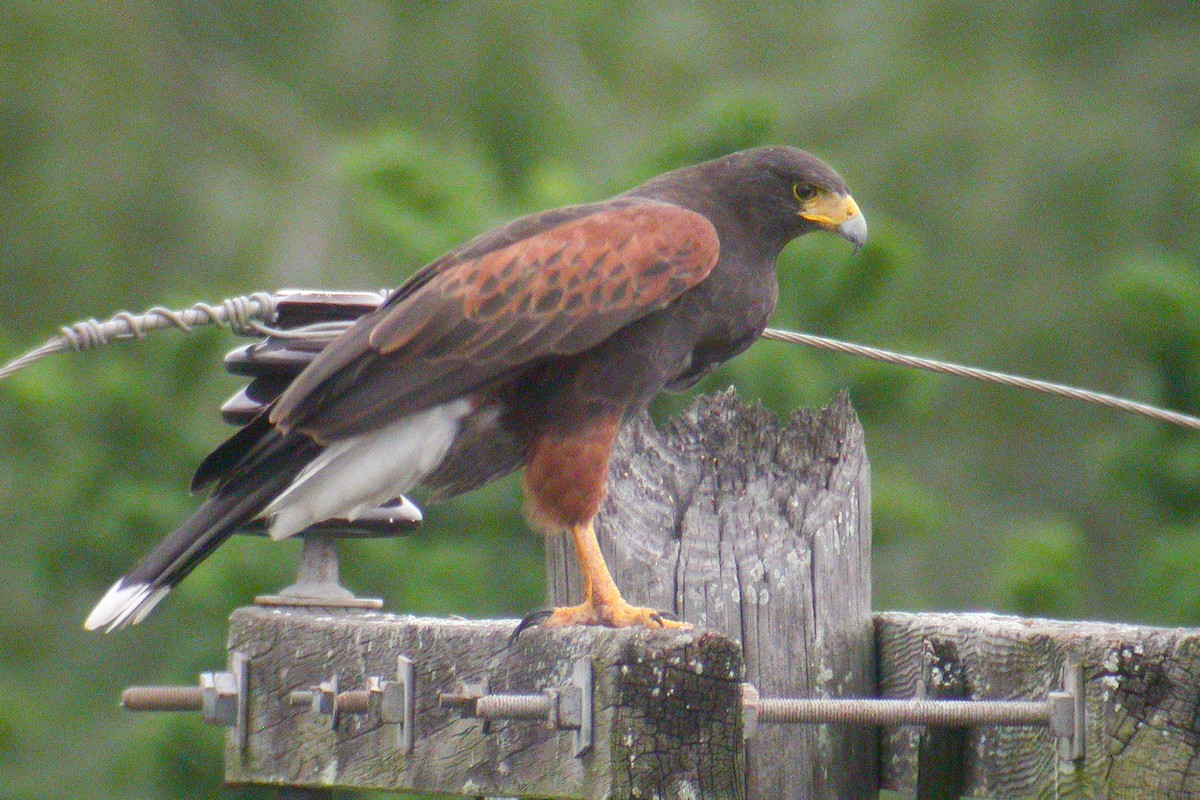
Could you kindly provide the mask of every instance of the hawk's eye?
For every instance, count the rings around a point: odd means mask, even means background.
[[[816,187],[807,183],[798,183],[793,185],[793,194],[796,199],[802,203],[806,203],[810,201],[817,195],[818,191]]]

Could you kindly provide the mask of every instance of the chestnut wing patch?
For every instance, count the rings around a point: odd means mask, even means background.
[[[676,206],[643,200],[618,206],[598,206],[595,213],[563,223],[473,258],[449,264],[395,304],[362,321],[337,347],[339,368],[322,376],[319,358],[311,368],[322,380],[315,386],[302,375],[281,400],[272,419],[288,428],[293,424],[322,440],[357,433],[479,388],[538,360],[581,352],[601,342],[626,325],[665,306],[709,275],[720,253],[716,231],[706,217]]]

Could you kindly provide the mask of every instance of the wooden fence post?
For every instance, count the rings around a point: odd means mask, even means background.
[[[645,416],[624,429],[614,455],[608,496],[596,526],[601,546],[620,587],[631,602],[673,611],[700,627],[714,629],[742,642],[747,679],[766,697],[866,697],[875,695],[874,632],[871,613],[869,471],[860,427],[845,396],[819,412],[800,411],[783,425],[761,407],[748,407],[731,391],[702,399],[659,432]],[[747,800],[794,798],[825,800],[875,797],[878,737],[871,727],[772,725],[763,726],[747,746]],[[567,541],[548,541],[548,588],[554,605],[578,602],[581,582]]]

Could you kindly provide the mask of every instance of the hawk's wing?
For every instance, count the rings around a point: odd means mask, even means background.
[[[626,325],[665,306],[709,275],[718,260],[719,242],[715,229],[703,215],[673,205],[645,200],[621,200],[578,209],[578,217],[527,218],[484,237],[417,273],[384,307],[359,320],[306,369],[281,396],[271,414],[271,421],[284,430],[299,429],[323,442],[363,432],[478,389],[546,358],[578,353],[595,346]]]

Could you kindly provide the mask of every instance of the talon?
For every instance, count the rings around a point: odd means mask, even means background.
[[[621,620],[610,623],[613,627],[626,627],[640,624],[648,628],[679,630],[689,630],[694,627],[690,624],[679,620],[677,616],[670,612],[658,611],[651,609],[628,606],[621,610],[626,613],[612,615],[615,620]]]
[[[511,647],[517,640],[522,632],[527,629],[539,626],[552,616],[553,616],[556,610],[552,608],[545,608],[532,611],[524,616],[510,635],[508,639],[508,647]]]
[[[542,627],[548,628],[565,627],[576,625],[591,625],[618,628],[640,626],[652,629],[668,629],[687,630],[694,627],[681,621],[672,613],[659,611],[649,608],[632,606],[623,601],[598,604],[587,602],[579,605],[535,612],[527,616],[518,627],[518,631],[531,626],[533,618]]]

